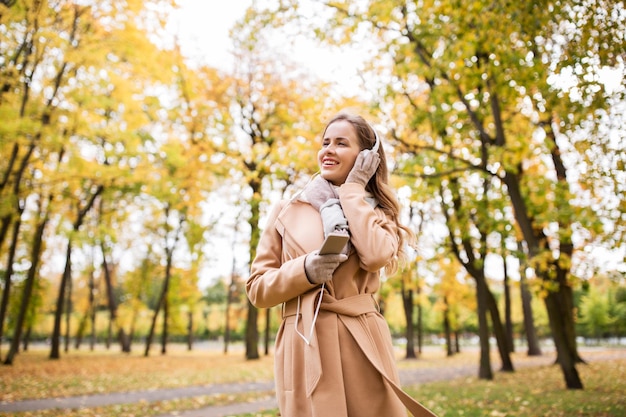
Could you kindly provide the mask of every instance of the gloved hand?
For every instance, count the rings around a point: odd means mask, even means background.
[[[330,199],[320,207],[320,214],[322,218],[322,222],[324,229],[324,236],[326,237],[330,233],[336,230],[348,230],[348,224],[341,207],[339,199]]]
[[[315,284],[322,284],[332,279],[332,275],[336,268],[343,262],[347,260],[347,255],[343,254],[331,254],[319,255],[318,250],[307,255],[304,262],[305,272],[309,281]]]
[[[375,173],[380,163],[380,159],[379,154],[368,149],[365,149],[360,152],[356,159],[353,167],[346,179],[345,183],[357,183],[362,185],[365,187],[371,178]]]

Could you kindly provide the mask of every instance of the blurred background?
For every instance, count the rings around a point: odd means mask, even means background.
[[[569,387],[580,382],[574,367],[579,343],[623,344],[626,333],[626,190],[625,9],[621,1],[445,2],[270,0],[265,1],[137,0],[118,1],[6,0],[0,6],[0,336],[5,364],[30,342],[46,341],[52,358],[83,344],[107,343],[128,352],[134,343],[144,343],[146,355],[158,337],[164,353],[168,341],[221,341],[226,351],[231,340],[243,341],[250,360],[269,350],[279,319],[279,308],[258,311],[248,303],[243,288],[268,209],[279,199],[293,196],[316,170],[316,154],[325,121],[342,109],[360,113],[374,124],[382,137],[406,223],[417,233],[417,245],[399,274],[384,277],[379,302],[399,345],[413,358],[427,345],[440,344],[453,356],[465,343],[486,352],[494,344],[505,366],[516,345],[538,354],[543,342],[555,346]]]

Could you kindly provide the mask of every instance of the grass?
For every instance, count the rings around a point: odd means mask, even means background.
[[[135,349],[136,353],[121,354],[116,347],[108,351],[101,349],[95,352],[81,351],[72,351],[58,360],[48,360],[48,351],[37,349],[19,355],[13,366],[0,366],[0,401],[9,401],[106,393],[112,392],[142,390],[222,383],[239,382],[267,381],[273,378],[273,363],[271,357],[264,357],[257,361],[246,361],[242,353],[237,352],[225,355],[220,352],[203,350],[189,352],[179,348],[170,348],[166,356],[154,353],[147,357],[142,356],[140,348]]]
[[[563,376],[559,368],[554,365],[520,369],[514,373],[496,373],[493,381],[462,378],[444,382],[431,383],[407,389],[408,393],[419,399],[440,417],[462,416],[467,417],[573,417],[580,416],[611,417],[626,416],[626,358],[594,362],[577,367],[585,388],[581,390],[564,390]]]
[[[47,351],[37,350],[20,354],[12,366],[0,366],[0,402],[11,402],[19,400],[197,385],[233,382],[267,381],[273,378],[273,357],[264,357],[257,361],[246,361],[241,350],[226,355],[216,351],[189,351],[171,348],[165,356],[154,354],[147,358],[140,355],[141,348],[136,353],[128,355],[100,350],[96,352],[71,352],[55,362],[47,359]],[[521,353],[514,354],[513,360],[517,369],[515,373],[495,373],[493,381],[486,381],[464,377],[440,382],[404,387],[408,392],[441,417],[459,416],[520,417],[577,417],[581,416],[608,417],[626,416],[626,359],[624,355],[610,360],[593,360],[600,350],[582,353],[591,362],[578,368],[585,386],[585,390],[566,390],[559,367],[548,365],[552,360],[547,353],[543,365],[531,367],[518,366],[529,360]],[[9,414],[18,417],[54,417],[58,416],[79,417],[126,417],[153,416],[165,413],[274,397],[272,392],[257,393],[211,395],[150,403],[138,403],[74,410],[48,410]],[[425,351],[419,360],[397,362],[400,369],[448,368],[464,364],[477,365],[477,353],[469,351],[448,359],[441,350]],[[272,417],[277,415],[276,409],[262,413],[243,414],[237,417]]]

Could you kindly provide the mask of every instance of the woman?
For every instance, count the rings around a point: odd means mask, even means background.
[[[380,269],[385,268],[388,273],[394,273],[410,231],[399,223],[399,205],[387,182],[388,173],[383,147],[378,145],[378,135],[361,116],[342,113],[333,118],[325,128],[318,158],[320,173],[292,200],[278,204],[272,212],[260,240],[246,288],[249,299],[258,308],[268,308],[282,303],[283,320],[276,338],[275,367],[276,390],[281,415],[285,417],[406,417],[405,405],[415,416],[434,416],[400,389],[389,329],[385,320],[378,310],[374,296],[380,285]],[[341,253],[320,255],[319,250],[326,236],[336,231],[349,232],[349,242]]]

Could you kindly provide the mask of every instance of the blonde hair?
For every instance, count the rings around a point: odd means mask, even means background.
[[[414,246],[415,237],[413,231],[409,228],[401,224],[399,217],[400,213],[400,205],[398,200],[394,191],[388,183],[389,173],[383,146],[379,146],[377,152],[380,157],[380,163],[375,173],[366,186],[366,190],[370,192],[377,201],[382,210],[395,222],[398,232],[398,250],[396,255],[385,268],[386,273],[390,275],[396,272],[398,268],[398,261],[406,261],[406,256],[405,245]],[[346,121],[352,124],[356,131],[359,143],[361,149],[370,149],[374,146],[377,136],[372,126],[361,116],[344,112],[334,116],[326,125],[323,133],[333,123],[339,121]]]

